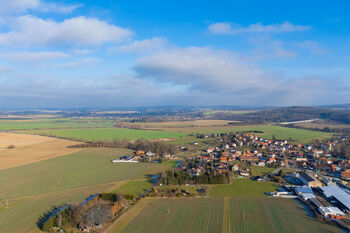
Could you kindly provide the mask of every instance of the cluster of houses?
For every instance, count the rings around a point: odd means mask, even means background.
[[[169,154],[171,153],[157,154],[151,151],[146,152],[142,150],[137,150],[137,151],[129,155],[124,156],[119,158],[120,159],[112,160],[113,163],[132,162],[148,162],[159,163],[163,160],[176,159],[178,158],[174,155]]]
[[[216,134],[201,135],[201,137],[219,137],[218,142],[218,146],[208,147],[205,152],[198,156],[198,159],[207,162],[214,161],[218,172],[224,172],[231,168],[235,171],[240,171],[241,175],[249,177],[248,170],[240,170],[238,165],[231,167],[230,164],[234,164],[237,160],[253,166],[286,167],[326,172],[332,176],[346,179],[350,179],[350,161],[338,158],[334,152],[334,147],[344,139],[344,136],[338,136],[316,146],[309,144],[292,144],[285,140],[272,140],[264,139],[253,134],[247,133],[225,133],[227,134],[214,135]]]

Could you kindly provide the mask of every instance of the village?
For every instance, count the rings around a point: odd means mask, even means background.
[[[287,198],[296,198],[319,219],[325,222],[333,223],[345,229],[349,230],[350,224],[350,165],[349,160],[340,157],[334,152],[334,148],[348,138],[347,136],[336,136],[324,142],[316,142],[318,145],[308,144],[291,144],[286,140],[277,140],[275,139],[267,140],[250,133],[241,133],[235,134],[232,133],[228,134],[221,134],[218,140],[218,145],[214,147],[209,147],[195,158],[188,159],[175,168],[176,171],[185,172],[196,179],[198,185],[199,178],[205,174],[212,174],[215,176],[222,176],[226,174],[231,174],[224,176],[237,178],[248,177],[257,182],[272,181],[279,183],[279,190],[275,192],[266,194],[276,197]],[[252,171],[257,167],[266,167],[275,168],[273,171],[263,176],[253,176]],[[216,137],[219,135],[206,135],[204,137]],[[223,179],[222,183],[227,183],[231,181]]]
[[[79,206],[85,210],[83,218],[88,219],[89,225],[78,225],[80,230],[86,232],[94,231],[107,225],[127,210],[129,206],[136,204],[141,199],[151,197],[183,197],[206,196],[209,185],[222,184],[228,184],[237,179],[249,179],[256,183],[267,182],[278,184],[278,190],[273,192],[265,192],[266,196],[277,198],[294,198],[301,204],[308,213],[321,221],[339,226],[344,229],[350,230],[350,189],[348,185],[350,180],[350,162],[334,153],[334,148],[348,138],[347,136],[335,136],[327,141],[307,144],[291,144],[287,140],[269,139],[264,139],[250,132],[241,133],[228,133],[201,135],[196,135],[197,138],[212,138],[210,145],[198,151],[198,155],[182,157],[168,153],[156,153],[149,151],[137,150],[130,154],[111,161],[113,163],[161,163],[172,159],[176,164],[173,169],[162,173],[152,175],[149,180],[152,184],[151,188],[145,190],[139,196],[129,195],[121,195],[108,193],[96,194],[89,197]],[[64,213],[69,216],[78,208],[70,206],[56,212],[44,221],[45,227],[60,229],[58,225],[50,225],[53,221],[57,222],[56,218]],[[104,213],[95,215],[100,217],[91,219],[91,213],[102,209]],[[179,152],[188,150],[183,146],[178,146]],[[193,187],[194,192],[189,191],[185,187]],[[199,143],[194,142],[193,145],[199,147]]]

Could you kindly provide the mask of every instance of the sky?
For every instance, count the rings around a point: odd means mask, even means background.
[[[203,105],[280,106],[337,104],[350,102],[350,2],[346,0],[284,0],[219,0],[213,1],[145,0],[80,0],[0,0],[0,108],[50,108],[159,106],[166,105]]]

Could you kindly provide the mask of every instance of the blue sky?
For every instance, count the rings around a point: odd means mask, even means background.
[[[101,107],[168,105],[272,105],[280,106],[333,104],[350,102],[350,26],[350,3],[346,1],[311,0],[307,1],[262,1],[256,0],[198,1],[167,1],[161,0],[135,1],[97,1],[1,0],[0,8],[0,108]]]

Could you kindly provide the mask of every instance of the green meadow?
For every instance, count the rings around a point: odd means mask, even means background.
[[[333,133],[328,133],[316,131],[284,127],[280,126],[272,125],[248,125],[246,126],[237,126],[208,129],[197,130],[197,133],[210,133],[231,132],[254,131],[261,131],[264,133],[258,133],[256,134],[266,139],[270,139],[274,136],[278,139],[286,139],[284,140],[292,139],[293,141],[305,143],[310,142],[314,139],[325,139],[331,137]]]
[[[63,129],[41,130],[36,130],[22,131],[25,133],[37,134],[41,135],[52,136],[63,138],[74,139],[86,141],[108,141],[128,139],[129,140],[136,140],[141,138],[151,140],[155,139],[168,138],[179,138],[184,135],[183,133],[162,131],[146,130],[141,130],[122,128],[97,128],[95,129]]]
[[[0,119],[0,130],[16,130],[37,129],[43,129],[66,128],[82,128],[109,127],[113,127],[113,120],[107,119],[96,119],[92,118],[90,119],[26,119],[14,120]]]
[[[130,179],[144,179],[146,174],[153,174],[170,168],[174,164],[168,163],[161,164],[141,163],[130,163],[114,164],[110,161],[131,152],[129,150],[117,149],[103,149],[91,149],[85,150],[72,154],[43,161],[9,169],[0,170],[0,232],[28,232],[33,229],[37,229],[35,223],[39,216],[52,207],[56,205],[61,205],[67,203],[78,203],[88,196],[94,193],[114,190]],[[4,208],[8,204],[8,208]]]
[[[211,185],[209,189],[209,196],[218,197],[265,197],[265,192],[271,192],[276,190],[277,189],[277,185],[273,183],[267,182],[262,182],[252,181],[251,179],[245,178],[241,178],[243,179],[238,179],[234,180],[231,184],[223,185]]]

